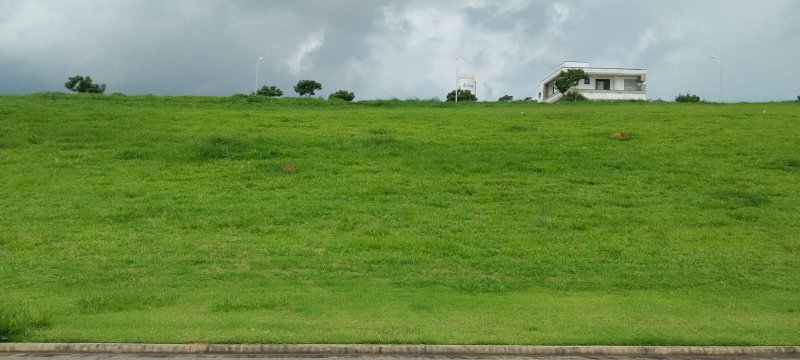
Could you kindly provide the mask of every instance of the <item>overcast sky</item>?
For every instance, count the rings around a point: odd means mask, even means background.
[[[538,83],[565,60],[583,60],[594,66],[646,68],[648,97],[672,100],[679,93],[691,92],[709,100],[719,100],[719,64],[709,57],[714,53],[721,61],[725,101],[763,101],[794,100],[800,93],[800,1],[792,0],[563,0],[559,1],[491,0],[301,0],[285,1],[191,0],[0,0],[0,93],[27,93],[45,91],[66,91],[62,85],[72,75],[90,75],[96,82],[107,84],[107,93],[174,95],[227,95],[254,91],[257,57],[264,56],[259,73],[259,85],[277,85],[287,95],[294,96],[293,85],[300,79],[315,79],[323,84],[322,96],[339,89],[354,90],[357,99],[392,98],[442,98],[455,87],[456,57],[462,59],[458,66],[476,76],[478,98],[492,101],[507,93],[517,98],[536,97]]]

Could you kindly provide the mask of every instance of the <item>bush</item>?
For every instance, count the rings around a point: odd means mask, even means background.
[[[585,96],[581,94],[576,91],[570,91],[566,93],[559,99],[559,102],[571,102],[582,101],[586,101],[588,100]]]
[[[344,90],[339,90],[335,92],[330,94],[328,98],[330,100],[334,99],[338,99],[343,100],[348,102],[353,100],[355,96],[353,92],[351,92]]]
[[[685,103],[694,103],[701,102],[701,100],[699,96],[693,94],[687,93],[685,94],[679,94],[675,99],[676,102]]]
[[[513,101],[513,96],[508,95],[504,95],[498,99],[498,102],[509,102]]]
[[[75,92],[84,93],[90,93],[103,94],[106,88],[106,84],[94,84],[90,76],[85,76],[76,75],[78,76],[69,77],[67,82],[65,83],[65,87],[71,91]]]
[[[279,97],[283,95],[283,94],[282,90],[273,85],[271,86],[267,86],[265,85],[255,93],[257,95],[269,97]]]
[[[477,97],[473,94],[472,94],[470,90],[459,89],[458,92],[458,101],[477,101]],[[455,90],[447,94],[447,102],[451,102],[455,101]]]

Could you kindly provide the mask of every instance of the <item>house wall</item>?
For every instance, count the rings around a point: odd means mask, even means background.
[[[624,90],[624,83],[626,79],[632,79],[637,80],[640,78],[637,76],[623,76],[601,75],[589,75],[590,80],[590,84],[585,84],[584,81],[579,82],[577,89],[580,90],[594,90],[596,86],[596,79],[611,79],[611,90]]]
[[[586,96],[589,100],[646,100],[646,87],[641,83],[639,91],[625,91],[625,79],[631,79],[643,82],[646,82],[646,72],[641,69],[605,68],[594,68],[588,67],[588,63],[572,62],[565,62],[559,69],[549,76],[539,84],[537,97],[538,96],[539,101],[554,102],[560,97],[553,85],[556,76],[569,65],[573,68],[583,68],[590,80],[587,85],[581,80],[577,86],[578,91]],[[596,90],[596,79],[610,79],[610,90]]]
[[[647,100],[646,94],[642,92],[620,91],[606,91],[590,90],[580,91],[587,99],[592,100]]]

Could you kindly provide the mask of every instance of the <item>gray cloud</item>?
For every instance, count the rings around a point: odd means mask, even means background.
[[[313,0],[285,2],[238,1],[72,0],[0,0],[0,93],[25,93],[41,91],[62,91],[66,77],[77,74],[91,75],[96,81],[108,84],[108,92],[223,95],[253,91],[257,58],[263,56],[259,77],[260,84],[276,84],[290,94],[296,81],[306,78],[321,81],[324,95],[338,89],[354,90],[358,98],[442,97],[454,87],[457,56],[460,68],[476,75],[480,99],[493,100],[507,93],[518,98],[534,96],[538,82],[564,60],[584,60],[600,66],[640,67],[648,70],[648,96],[654,98],[672,99],[678,92],[693,92],[711,100],[719,97],[719,67],[709,55],[716,54],[722,61],[726,100],[753,101],[794,99],[800,92],[800,70],[794,64],[800,56],[800,21],[800,2],[786,0],[636,1],[630,0],[586,1],[463,0],[459,1],[335,1]]]

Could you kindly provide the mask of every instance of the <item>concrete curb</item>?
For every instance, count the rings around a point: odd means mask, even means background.
[[[87,353],[110,354],[216,354],[245,355],[252,354],[275,355],[441,355],[548,356],[743,356],[766,357],[785,357],[800,355],[800,346],[607,346],[533,346],[501,345],[391,345],[345,344],[336,345],[312,344],[285,345],[277,344],[258,345],[254,344],[153,344],[109,343],[0,343],[0,353]]]

